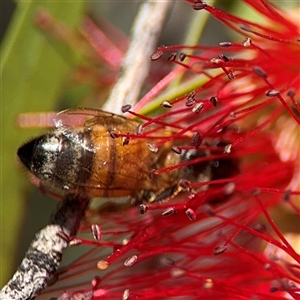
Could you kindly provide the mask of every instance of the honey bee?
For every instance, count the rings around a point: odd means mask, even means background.
[[[48,192],[63,196],[67,194],[83,195],[91,198],[96,197],[115,198],[128,197],[137,201],[159,201],[167,199],[178,193],[180,179],[197,182],[213,179],[212,169],[209,163],[205,162],[193,164],[151,176],[153,170],[174,166],[193,158],[206,155],[203,151],[193,149],[178,153],[170,149],[179,143],[186,142],[186,139],[172,141],[172,139],[156,149],[150,147],[158,141],[158,137],[149,135],[151,142],[146,138],[147,134],[138,136],[137,131],[142,123],[117,115],[99,110],[79,108],[66,110],[58,113],[54,120],[55,128],[50,132],[28,142],[18,149],[17,153],[21,161],[38,180],[41,187]],[[169,136],[173,133],[160,130],[154,134]]]

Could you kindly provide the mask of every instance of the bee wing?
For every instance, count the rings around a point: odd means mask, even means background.
[[[109,119],[119,118],[123,120],[125,119],[124,117],[116,115],[100,110],[88,108],[76,108],[74,109],[67,109],[63,111],[59,112],[50,112],[28,113],[24,113],[19,115],[17,121],[19,126],[23,128],[47,128],[45,127],[53,128],[53,127],[59,131],[62,127],[67,128],[73,128],[87,126],[92,124],[109,122]]]
[[[101,126],[109,132],[112,130],[116,131],[118,133],[124,133],[128,132],[132,133],[136,131],[136,128],[140,123],[136,121],[128,119],[122,116],[96,109],[86,108],[77,108],[73,109],[68,109],[58,113],[54,118],[55,129],[63,132],[67,129],[72,130],[77,128],[84,129],[93,129],[94,126]]]
[[[115,116],[111,113],[100,110],[88,108],[76,108],[74,109],[68,109],[60,112],[56,114],[53,121],[56,129],[59,130],[64,127],[72,128],[83,127],[94,124],[101,123],[101,121],[107,120]],[[124,117],[118,116],[122,119]]]
[[[74,143],[80,145],[85,144],[82,139],[84,131],[91,131],[89,132],[99,131],[102,137],[108,135],[113,131],[117,133],[133,133],[136,129],[139,123],[129,120],[124,117],[110,113],[101,110],[86,108],[77,108],[75,109],[68,109],[64,111],[58,113],[55,117],[53,121],[55,126],[55,130],[59,132]],[[95,149],[90,149],[88,145],[86,145],[86,150],[95,151]]]

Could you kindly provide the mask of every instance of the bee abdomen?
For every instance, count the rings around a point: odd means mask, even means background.
[[[76,133],[76,136],[73,135],[72,138],[62,135],[61,139],[61,143],[60,152],[57,158],[55,170],[55,174],[58,178],[62,179],[63,184],[65,184],[64,189],[72,189],[79,185],[80,186],[84,186],[85,182],[89,180],[92,171],[94,158],[94,147],[91,141],[90,134],[89,130]]]

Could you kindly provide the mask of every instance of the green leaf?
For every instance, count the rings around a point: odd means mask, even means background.
[[[76,60],[74,51],[66,46],[63,54],[59,49],[60,42],[52,38],[35,25],[34,19],[39,8],[46,9],[51,15],[71,28],[76,28],[84,13],[84,1],[77,0],[72,2],[64,1],[19,1],[4,40],[1,53],[1,134],[0,161],[1,169],[0,178],[1,182],[0,229],[1,244],[0,253],[1,286],[5,284],[14,270],[15,266],[16,250],[27,205],[24,201],[28,192],[28,179],[24,172],[20,172],[15,153],[20,145],[38,131],[19,129],[16,120],[19,113],[24,112],[46,111],[56,109],[59,101],[63,83]],[[66,60],[66,54],[70,58],[74,58]]]

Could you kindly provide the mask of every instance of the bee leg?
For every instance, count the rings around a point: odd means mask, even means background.
[[[177,192],[177,185],[175,185],[160,192],[156,194],[154,200],[153,198],[152,202],[166,202],[168,201],[177,195],[180,191]]]
[[[159,201],[162,201],[164,197],[164,195],[165,193],[168,197],[170,193],[169,190],[171,189],[166,189],[168,190],[164,190],[160,193],[159,191],[159,195],[162,194],[158,201],[157,199],[157,194],[150,190],[143,190],[138,193],[135,194],[131,199],[131,205],[133,205],[137,206],[144,203],[153,203]]]
[[[145,201],[147,202],[151,202],[147,199],[150,199],[152,196],[152,192],[147,190],[140,190],[140,191],[135,193],[130,199],[130,204],[133,206],[137,206],[144,203]]]
[[[131,204],[134,205],[139,205],[143,203],[143,202],[150,203],[150,204],[155,202],[158,203],[162,202],[166,202],[175,197],[180,193],[183,192],[187,192],[191,191],[190,187],[189,186],[189,182],[186,180],[180,180],[177,184],[165,189],[162,189],[156,193],[150,190],[145,190],[141,191],[133,196],[131,199]]]
[[[166,202],[175,197],[180,193],[183,192],[187,192],[191,191],[191,190],[189,186],[189,182],[185,180],[180,180],[177,184],[161,191],[156,194],[154,198],[151,202]]]

